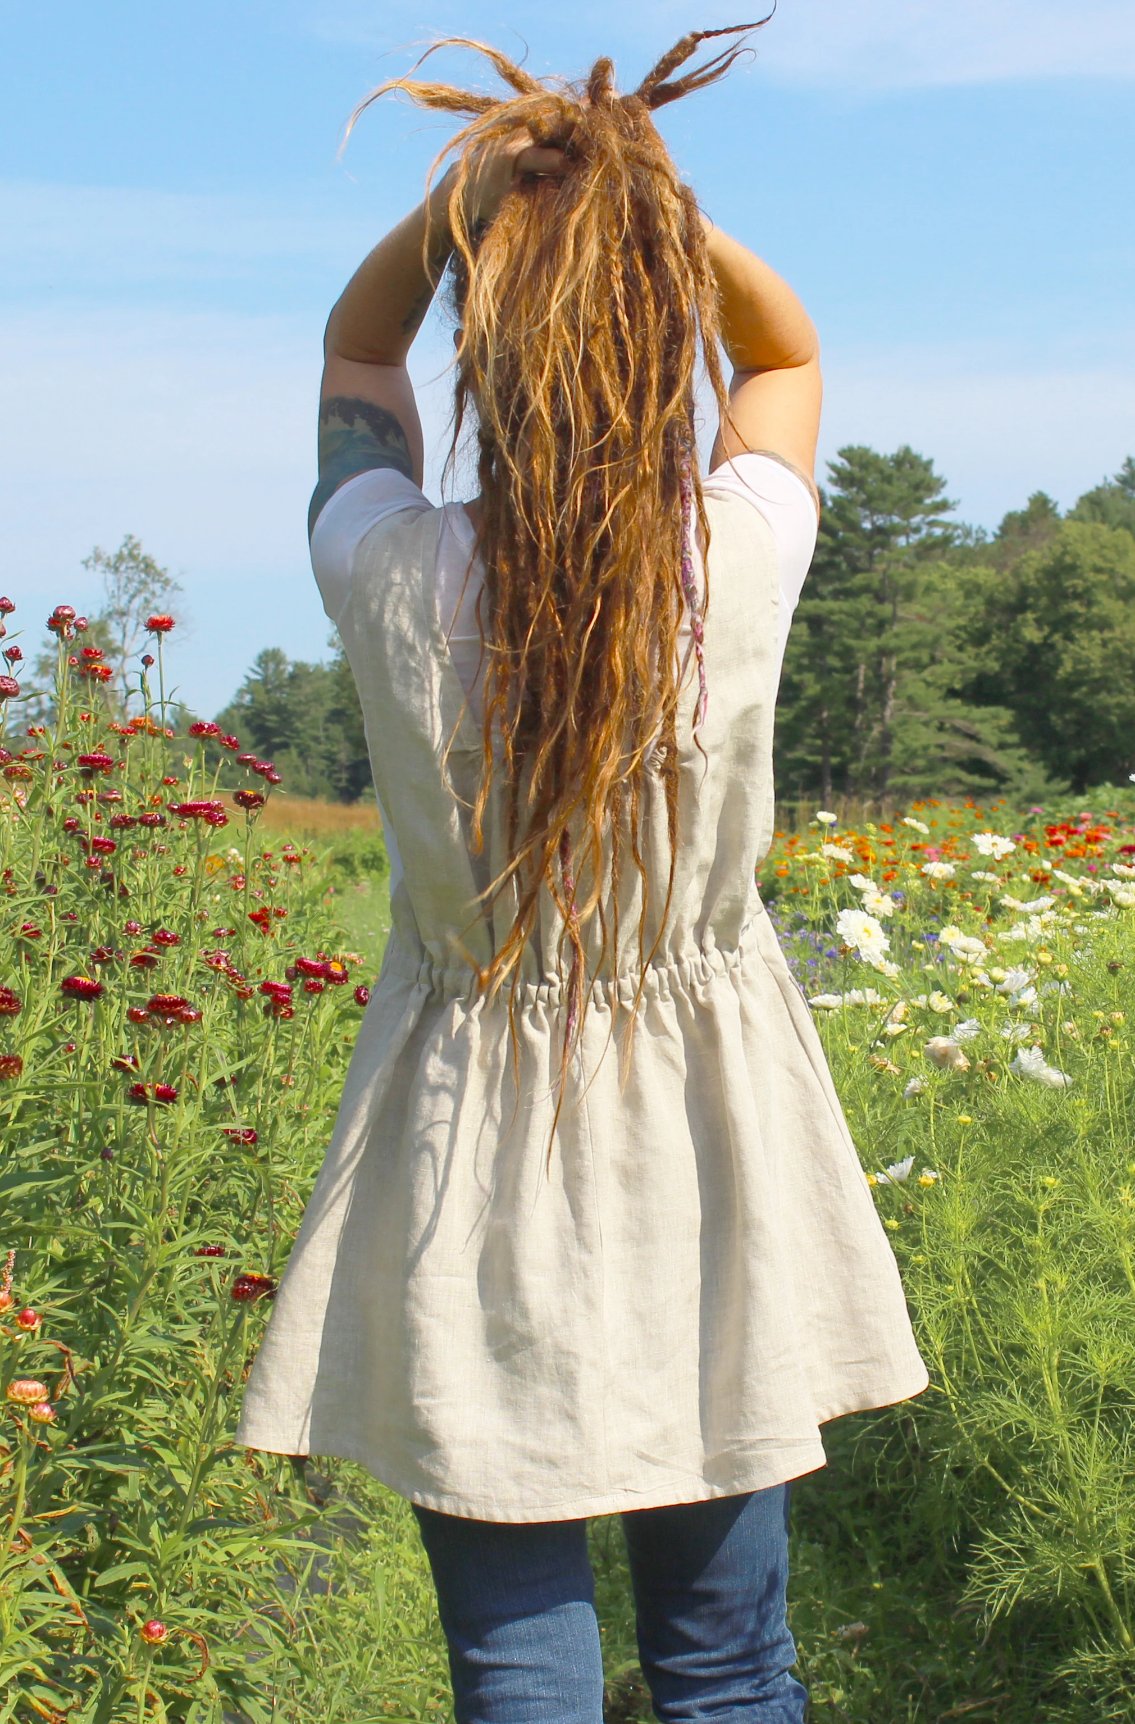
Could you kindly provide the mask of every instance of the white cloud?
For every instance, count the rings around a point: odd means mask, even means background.
[[[80,271],[85,292],[126,285],[135,296],[151,285],[198,290],[204,283],[223,282],[228,288],[245,280],[262,286],[268,269],[283,292],[294,290],[297,269],[322,275],[357,256],[369,213],[328,210],[328,189],[252,198],[244,194],[171,192],[148,187],[75,185],[49,182],[0,181],[0,229],[5,245],[4,283],[6,293],[59,291]]]
[[[1026,79],[1077,77],[1135,77],[1135,9],[1128,0],[1083,0],[1075,8],[1056,0],[881,0],[780,0],[773,18],[755,37],[761,70],[784,82],[864,91]],[[307,28],[325,39],[387,49],[375,79],[406,70],[413,48],[442,33],[487,34],[508,52],[515,50],[516,23],[500,16],[478,17],[471,26],[466,9],[442,4],[431,16],[431,30],[423,30],[418,13],[398,0],[385,8],[380,22],[367,0],[339,0],[339,4],[308,9]],[[554,38],[557,54],[567,38],[581,43],[580,67],[590,52],[630,42],[645,44],[647,53],[661,49],[668,27],[676,34],[689,25],[689,9],[658,0],[629,0],[614,13],[598,0],[579,0],[567,21],[558,19],[525,26],[533,51],[530,63],[539,71]]]
[[[1135,368],[1116,365],[1041,369],[1007,368],[969,348],[889,344],[881,350],[844,355],[829,350],[825,362],[825,403],[817,472],[823,484],[826,463],[843,444],[858,443],[891,453],[904,442],[929,459],[947,481],[947,495],[960,501],[956,519],[994,529],[1005,511],[1023,506],[1032,491],[1045,489],[1063,509],[1071,506],[1082,492],[1116,471],[1127,454],[1135,454],[1130,402],[1135,394]]]
[[[189,703],[210,716],[231,695],[260,648],[278,644],[294,657],[323,658],[330,630],[308,564],[305,523],[314,470],[319,356],[309,317],[79,307],[8,312],[0,323],[0,360],[12,405],[0,418],[0,587],[21,606],[11,626],[26,627],[35,646],[49,606],[61,599],[92,608],[99,595],[79,564],[95,543],[112,550],[129,531],[183,583],[182,625],[169,644],[172,671]],[[1046,488],[1064,508],[1133,452],[1130,411],[1135,381],[1130,368],[1082,365],[1041,371],[1002,368],[970,347],[899,346],[892,342],[875,351],[825,352],[826,401],[819,470],[843,443],[864,443],[888,453],[906,442],[933,461],[959,503],[958,519],[993,528],[1005,510],[1023,505],[1032,489]],[[427,488],[436,496],[450,402],[449,341],[440,322],[411,356],[428,448]]]
[[[848,86],[862,90],[1080,76],[1135,77],[1135,9],[1128,0],[1083,0],[1074,8],[1059,0],[994,0],[874,0],[782,0],[771,23],[757,36],[762,64],[770,74],[800,83]]]

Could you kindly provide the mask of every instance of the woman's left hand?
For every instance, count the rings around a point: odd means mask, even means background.
[[[527,129],[522,129],[505,139],[491,141],[482,146],[474,157],[465,186],[465,214],[468,224],[492,221],[505,197],[524,176],[560,178],[566,170],[566,156],[562,150],[536,145]]]

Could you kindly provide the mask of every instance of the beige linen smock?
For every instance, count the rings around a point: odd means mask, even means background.
[[[431,586],[442,510],[396,514],[363,538],[339,627],[362,702],[374,781],[403,858],[388,948],[357,1037],[336,1124],[247,1385],[237,1441],[270,1451],[350,1457],[412,1501],[452,1514],[516,1523],[590,1516],[762,1489],[825,1465],[819,1425],[844,1413],[903,1401],[928,1386],[897,1268],[810,1015],[761,902],[753,874],[772,843],[778,577],[772,530],[744,499],[706,498],[711,531],[705,645],[708,703],[699,752],[690,735],[698,683],[690,663],[680,720],[679,851],[671,915],[646,981],[625,1082],[620,1082],[620,1050],[638,972],[636,879],[622,881],[617,973],[597,976],[546,1173],[567,990],[557,964],[558,916],[547,897],[518,992],[519,1083],[514,1076],[505,1000],[485,1001],[474,978],[513,919],[508,901],[488,915],[475,897],[505,857],[499,805],[491,807],[484,857],[469,854],[467,808],[480,773],[481,739],[447,650]],[[644,848],[652,880],[667,878],[666,818],[660,778],[645,793]]]

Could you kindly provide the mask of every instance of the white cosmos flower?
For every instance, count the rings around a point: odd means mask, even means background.
[[[980,1034],[983,1027],[980,1021],[974,1018],[970,1018],[957,1023],[952,1032],[952,1039],[958,1042],[967,1042]]]
[[[939,990],[933,990],[926,999],[926,1005],[928,1009],[938,1014],[951,1013],[954,1009],[954,1002],[943,992]]]
[[[957,926],[950,924],[940,929],[938,939],[939,946],[945,945],[959,962],[971,964],[987,955],[987,950],[983,941],[978,937],[966,934]]]
[[[930,827],[920,820],[914,817],[904,817],[902,823],[924,835],[929,835]]]
[[[1109,881],[1106,884],[1110,893],[1113,904],[1119,907],[1128,909],[1135,908],[1135,888],[1123,886],[1117,883]]]
[[[994,884],[1001,884],[1001,876],[995,873],[984,870],[971,870],[971,878]]]
[[[1021,967],[1015,967],[1000,975],[994,972],[998,991],[1010,995],[1018,994],[1030,984],[1032,977],[1029,971]]]
[[[903,1093],[904,1099],[910,1099],[924,1092],[926,1086],[921,1079],[916,1077],[911,1079],[905,1087]]]
[[[815,819],[821,823],[827,825],[832,825],[838,823],[838,815],[829,811],[821,810],[816,813]]]
[[[890,1165],[885,1172],[877,1172],[875,1176],[879,1184],[903,1183],[908,1179],[912,1169],[915,1156],[912,1154],[902,1161]]]
[[[872,890],[863,894],[862,903],[863,909],[876,916],[892,916],[896,910],[895,902],[889,894],[880,891]]]
[[[1020,1049],[1010,1067],[1010,1071],[1015,1071],[1025,1078],[1049,1087],[1066,1087],[1073,1081],[1071,1077],[1046,1062],[1041,1048],[1035,1044],[1029,1049]]]
[[[852,852],[839,844],[829,842],[824,842],[821,847],[820,854],[825,857],[849,862],[855,859]]]
[[[848,1005],[868,1005],[874,1007],[886,1003],[885,998],[872,988],[849,990],[841,994],[822,994],[809,999],[809,1004],[830,1009]]]
[[[1125,864],[1117,862],[1112,862],[1110,866],[1114,874],[1125,879],[1135,879],[1135,866]]]
[[[923,864],[920,871],[932,879],[945,879],[953,877],[956,873],[956,866],[953,862],[939,861],[931,861]]]
[[[928,1058],[941,1069],[963,1071],[969,1069],[970,1062],[957,1042],[949,1037],[933,1037],[924,1044],[924,1051]]]
[[[1050,908],[1055,904],[1056,900],[1052,895],[1044,895],[1030,901],[1022,901],[1008,894],[1003,894],[999,900],[1000,905],[1019,912],[1029,912],[1038,914]]]
[[[1037,1027],[1028,1021],[1014,1023],[1010,1022],[1003,1025],[1000,1032],[1003,1038],[1016,1042],[1031,1040],[1037,1032]]]
[[[836,921],[836,929],[843,943],[855,949],[863,957],[869,960],[880,958],[889,948],[889,941],[880,923],[868,913],[858,909],[846,908],[839,912]]]
[[[862,891],[868,890],[877,891],[881,889],[870,877],[861,873],[856,873],[847,877],[851,885]]]
[[[971,834],[971,841],[980,854],[999,860],[1013,851],[1016,847],[1014,841],[1005,836],[991,832]]]

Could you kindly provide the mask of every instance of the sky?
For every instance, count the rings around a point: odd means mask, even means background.
[[[180,697],[204,717],[225,705],[264,646],[312,661],[330,657],[331,637],[309,566],[305,522],[313,482],[322,332],[331,306],[366,251],[421,198],[429,165],[457,125],[388,96],[367,110],[341,153],[342,130],[356,102],[445,33],[483,38],[543,75],[580,75],[606,53],[626,89],[687,29],[736,20],[668,0],[576,1],[563,9],[434,0],[428,11],[396,0],[105,0],[62,4],[5,9],[0,108],[0,589],[16,602],[28,658],[54,602],[97,610],[100,587],[82,559],[131,535],[182,584],[166,661]],[[660,130],[707,213],[769,261],[796,289],[820,332],[826,394],[816,476],[847,443],[891,452],[906,442],[935,463],[960,520],[989,530],[1040,488],[1064,508],[1135,453],[1135,247],[1128,170],[1135,153],[1135,5],[1123,0],[780,0],[751,57],[723,82],[659,113]],[[427,439],[427,490],[437,498],[450,398],[451,331],[435,310],[410,356]],[[486,63],[449,49],[433,58],[439,77],[494,90]]]

